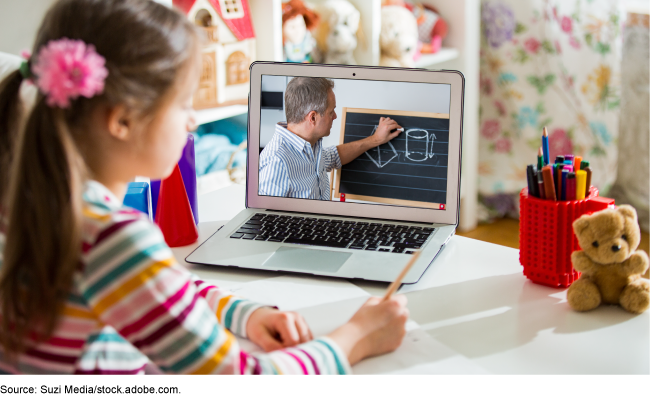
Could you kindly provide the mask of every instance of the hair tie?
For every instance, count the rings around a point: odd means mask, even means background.
[[[23,79],[27,80],[31,80],[33,78],[33,74],[31,72],[29,62],[30,61],[24,60],[21,64],[19,68],[20,73]]]
[[[35,63],[26,71],[31,72],[32,78],[39,89],[47,98],[47,105],[53,107],[68,108],[71,100],[82,96],[90,98],[103,92],[105,78],[109,75],[105,65],[105,58],[98,54],[93,45],[88,45],[80,40],[71,40],[67,38],[50,41],[39,50]]]
[[[32,72],[31,73],[30,64],[31,52],[28,50],[24,50],[22,51],[21,52],[21,56],[24,60],[20,63],[19,71],[23,79],[27,80],[31,80],[34,76]]]

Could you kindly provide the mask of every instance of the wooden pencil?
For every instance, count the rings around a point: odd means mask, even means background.
[[[419,251],[414,253],[409,261],[401,272],[388,288],[386,293],[382,300],[385,301],[389,299],[392,295],[399,287],[401,284],[401,282],[415,262],[416,262],[419,257],[421,252]]]

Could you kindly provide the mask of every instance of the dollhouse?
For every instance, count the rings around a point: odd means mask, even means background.
[[[173,4],[186,14],[188,18],[203,30],[207,36],[202,51],[202,70],[199,88],[194,96],[194,109],[203,109],[246,101],[249,88],[249,65],[255,58],[255,36],[250,15],[250,9],[247,0],[173,0]]]

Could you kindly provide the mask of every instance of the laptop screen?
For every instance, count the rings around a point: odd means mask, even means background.
[[[447,191],[451,86],[443,84],[366,80],[262,75],[260,121],[258,187],[258,195],[329,201],[415,207],[445,210]]]

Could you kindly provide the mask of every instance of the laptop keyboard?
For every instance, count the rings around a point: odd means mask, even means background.
[[[234,233],[229,238],[236,239],[277,242],[350,249],[411,254],[424,245],[433,232],[435,228],[402,225],[319,218],[303,217],[272,214],[256,213]]]

